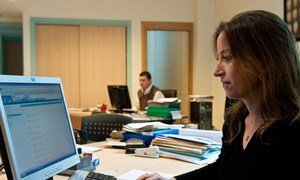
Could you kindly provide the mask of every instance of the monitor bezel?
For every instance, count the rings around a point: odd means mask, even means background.
[[[20,177],[20,170],[18,166],[15,151],[13,145],[10,132],[2,99],[0,96],[0,125],[5,147],[3,150],[7,151],[1,153],[6,153],[9,163],[3,162],[6,167],[4,168],[10,168],[11,175],[7,173],[7,176],[12,176],[13,179],[48,179],[57,174],[79,163],[80,161],[78,153],[76,148],[76,144],[73,132],[72,124],[71,123],[67,105],[66,100],[64,94],[62,83],[60,78],[54,77],[49,77],[27,76],[20,76],[4,75],[0,75],[0,83],[22,83],[31,84],[29,83],[36,84],[55,84],[60,86],[63,99],[65,107],[65,111],[67,112],[67,116],[69,127],[70,132],[72,137],[74,149],[75,154],[72,155],[60,161],[43,168],[35,172],[24,177]]]
[[[132,107],[131,100],[129,92],[129,89],[127,85],[107,85],[108,92],[111,105],[113,108],[117,108],[115,109],[119,112],[122,112],[124,108],[125,109],[131,109]],[[120,88],[124,88],[125,89],[125,93],[126,97],[125,98],[129,101],[129,105],[131,106],[125,107],[116,107],[113,106],[111,90],[113,88],[117,89],[116,88],[119,90]]]

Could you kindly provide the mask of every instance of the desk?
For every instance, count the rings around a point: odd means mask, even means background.
[[[161,157],[156,159],[150,158],[139,157],[132,154],[125,154],[125,150],[123,149],[107,148],[103,148],[102,150],[96,153],[96,155],[100,160],[100,164],[95,171],[98,172],[104,172],[115,171],[111,175],[117,177],[133,169],[156,172],[172,174],[177,175],[191,171],[200,168],[200,166],[195,164],[190,163],[174,159]],[[91,146],[103,147],[103,142],[98,142],[96,143],[88,144]],[[55,176],[53,180],[67,179],[67,177],[59,176]]]
[[[132,117],[134,123],[135,122],[146,122],[159,121],[164,122],[168,124],[170,124],[175,120],[163,118],[159,117],[156,117],[148,116],[144,114],[123,114],[126,116]],[[93,114],[90,112],[73,111],[69,111],[69,114],[71,119],[72,127],[77,129],[81,129],[81,125],[82,117],[87,116],[89,116]]]
[[[89,112],[75,111],[69,111],[69,114],[71,119],[72,127],[75,129],[81,129],[81,125],[82,117],[87,116],[89,116],[93,113]]]
[[[117,177],[133,169],[163,173],[169,173],[167,174],[177,175],[191,171],[202,167],[199,165],[186,162],[175,159],[161,157],[156,159],[135,156],[132,154],[125,154],[125,150],[123,149],[108,148],[104,147],[105,142],[94,142],[96,143],[87,144],[90,146],[100,147],[104,148],[100,151],[96,152],[96,157],[100,159],[100,164],[95,171],[98,172],[103,173],[115,170],[111,175]],[[180,132],[181,135],[186,135],[199,136],[213,140],[219,142],[221,142],[222,135],[221,131],[198,130],[190,129],[182,129]],[[65,176],[58,176],[58,175],[54,177],[54,180],[58,180],[69,179]],[[7,179],[5,175],[0,175],[0,180],[5,180]]]
[[[147,158],[135,156],[132,154],[125,154],[125,149],[105,148],[104,147],[103,146],[104,142],[98,142],[89,144],[89,146],[103,147],[103,149],[100,151],[96,152],[96,157],[100,159],[100,164],[95,171],[98,172],[109,172],[113,170],[113,173],[110,175],[117,177],[131,170],[131,169],[135,169],[145,171],[150,171],[155,172],[166,173],[174,175],[178,175],[184,173],[200,168],[201,166],[194,164],[174,159],[161,157],[159,158]],[[56,180],[65,180],[69,177],[56,175],[53,179]],[[6,176],[3,173],[0,177],[0,180],[7,180]]]

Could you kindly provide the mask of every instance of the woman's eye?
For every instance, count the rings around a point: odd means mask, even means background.
[[[232,56],[225,56],[221,58],[225,61],[230,61],[232,58]]]

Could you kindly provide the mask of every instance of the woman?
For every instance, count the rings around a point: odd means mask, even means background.
[[[214,48],[217,58],[217,64],[214,75],[220,79],[226,94],[229,98],[239,100],[225,113],[225,122],[223,126],[223,144],[221,152],[216,162],[191,172],[174,177],[174,179],[211,179],[244,180],[281,178],[286,179],[299,179],[300,176],[298,172],[300,159],[300,64],[296,42],[294,37],[283,20],[276,15],[269,12],[259,10],[245,12],[237,15],[227,22],[220,24],[214,35]],[[165,179],[156,174],[144,175],[138,179]]]

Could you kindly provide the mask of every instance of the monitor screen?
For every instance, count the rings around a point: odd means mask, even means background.
[[[108,91],[111,104],[112,107],[117,109],[117,111],[121,111],[124,109],[129,109],[132,107],[131,104],[128,88],[128,86],[126,85],[108,85]]]
[[[1,146],[1,154],[8,178],[17,179],[47,179],[58,173],[75,165],[80,162],[76,146],[65,99],[60,78],[23,76],[18,76],[0,75],[0,112],[1,137],[2,141]]]

